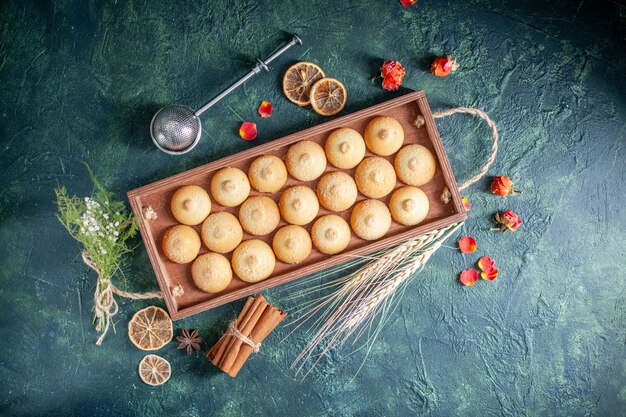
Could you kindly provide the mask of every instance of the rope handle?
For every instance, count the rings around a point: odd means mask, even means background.
[[[474,108],[460,107],[444,110],[433,113],[433,117],[434,119],[446,117],[458,113],[470,114],[479,117],[484,120],[491,129],[492,139],[492,144],[490,153],[485,163],[481,168],[479,172],[467,180],[458,185],[459,190],[461,191],[480,180],[487,172],[489,168],[494,162],[498,149],[499,134],[495,123],[484,111]],[[424,118],[420,113],[414,122],[414,125],[419,128],[425,124]]]

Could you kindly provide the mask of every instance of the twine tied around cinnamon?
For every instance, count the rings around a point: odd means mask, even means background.
[[[137,300],[142,299],[163,298],[161,291],[154,292],[138,293],[127,292],[119,289],[112,282],[110,277],[103,276],[99,268],[87,251],[81,253],[83,262],[91,269],[98,274],[94,298],[95,320],[97,321],[96,330],[101,333],[95,344],[101,345],[109,329],[112,318],[118,313],[119,307],[117,302],[114,297],[114,294],[125,298]]]
[[[256,343],[248,337],[243,334],[239,329],[236,324],[237,320],[235,318],[230,324],[226,333],[226,335],[231,334],[244,343],[250,346],[254,353],[258,353],[261,346],[261,342]]]
[[[212,363],[230,376],[235,377],[242,368],[251,354],[259,352],[262,342],[285,317],[285,312],[268,303],[262,295],[258,294],[257,296],[248,298],[240,313],[234,321],[230,323],[226,332],[208,352],[207,357]]]

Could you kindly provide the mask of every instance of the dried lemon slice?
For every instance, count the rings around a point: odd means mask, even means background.
[[[322,78],[311,87],[310,98],[312,107],[315,112],[321,115],[330,116],[337,114],[344,108],[347,100],[347,91],[344,85],[334,78]]]
[[[142,381],[147,384],[153,386],[157,386],[166,382],[171,377],[171,366],[168,361],[161,357],[153,354],[149,354],[144,357],[139,364],[139,375]]]
[[[300,106],[306,106],[310,104],[310,91],[313,84],[324,77],[325,73],[318,65],[308,62],[298,62],[287,69],[283,78],[283,91],[286,97],[292,102]]]
[[[150,306],[137,312],[130,321],[128,327],[128,334],[132,343],[140,349],[146,351],[157,350],[166,345],[173,338],[172,322],[167,312],[159,307],[154,306]]]

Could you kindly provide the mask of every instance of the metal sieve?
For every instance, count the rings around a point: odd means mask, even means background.
[[[294,33],[291,40],[282,44],[264,60],[258,60],[253,69],[203,106],[195,111],[189,107],[181,105],[172,105],[161,108],[153,117],[150,128],[152,140],[159,149],[167,153],[177,155],[187,153],[196,146],[201,136],[202,131],[201,122],[199,116],[252,77],[262,71],[269,71],[268,64],[296,44],[301,45],[303,41]]]

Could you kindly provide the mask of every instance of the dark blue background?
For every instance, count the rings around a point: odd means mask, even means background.
[[[370,416],[493,416],[497,415],[624,416],[626,408],[625,257],[626,68],[625,7],[621,1],[458,1],[422,0],[416,7],[404,8],[396,1],[162,1],[2,1],[0,13],[0,412],[7,415]],[[116,329],[99,348],[91,321],[95,276],[80,262],[79,249],[55,218],[53,186],[64,183],[73,194],[88,195],[92,186],[80,161],[89,163],[101,181],[123,198],[127,190],[325,121],[310,110],[289,104],[280,91],[281,72],[295,60],[315,61],[349,88],[345,114],[405,93],[384,92],[373,78],[384,59],[400,59],[407,69],[404,87],[425,90],[433,110],[459,105],[481,107],[498,123],[502,147],[490,175],[510,175],[524,194],[504,199],[488,193],[489,177],[465,191],[473,207],[462,233],[476,236],[480,251],[471,255],[459,255],[452,239],[414,280],[356,378],[364,355],[333,352],[302,384],[288,367],[308,338],[302,331],[279,344],[286,331],[279,328],[234,380],[217,371],[199,353],[188,358],[172,343],[158,353],[171,361],[174,372],[168,384],[152,389],[137,377],[137,365],[143,354],[126,339],[127,320],[148,302],[122,301]],[[204,137],[197,149],[183,157],[170,157],[153,148],[147,131],[154,110],[168,103],[185,103],[196,107],[246,71],[254,60],[267,54],[292,31],[300,34],[306,44],[277,61],[272,72],[254,79],[203,117]],[[487,155],[488,130],[479,122],[463,115],[437,121],[457,179],[469,178]],[[198,327],[210,343],[215,342],[242,304],[237,302],[176,323],[174,328]],[[137,247],[121,287],[138,292],[157,288],[143,245]],[[501,266],[499,279],[465,288],[458,284],[456,274],[487,253]],[[512,207],[525,222],[517,234],[501,235],[488,231],[492,213]],[[457,73],[442,79],[427,73],[433,56],[451,52],[461,64]],[[256,121],[261,134],[254,142],[243,142],[236,133],[242,119]],[[262,99],[275,104],[274,117],[260,120],[255,112]],[[295,305],[281,300],[285,293],[274,289],[265,295],[287,309]]]

